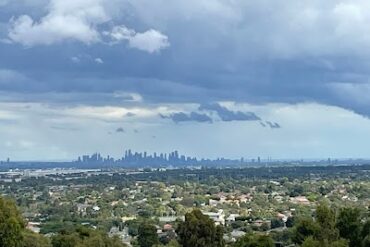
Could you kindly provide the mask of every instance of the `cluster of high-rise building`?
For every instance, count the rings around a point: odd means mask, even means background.
[[[184,165],[182,166],[191,165],[233,165],[246,163],[244,159],[235,160],[231,159],[220,158],[211,160],[212,159],[196,159],[198,158],[182,155],[180,155],[178,151],[174,151],[169,153],[155,153],[150,154],[146,152],[133,152],[130,150],[125,150],[123,157],[119,159],[115,159],[109,156],[103,157],[98,153],[91,155],[84,155],[78,158],[76,162],[81,163],[93,163],[112,164],[116,164],[130,166],[137,166],[148,165],[152,166],[171,165],[175,166]]]

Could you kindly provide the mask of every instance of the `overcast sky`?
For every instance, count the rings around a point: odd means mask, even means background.
[[[14,160],[70,160],[78,155],[97,151],[118,157],[127,149],[168,152],[178,149],[181,153],[202,157],[254,158],[258,156],[277,158],[331,158],[360,157],[369,158],[370,130],[370,5],[370,1],[309,0],[254,1],[246,0],[0,0],[0,161],[9,157]]]

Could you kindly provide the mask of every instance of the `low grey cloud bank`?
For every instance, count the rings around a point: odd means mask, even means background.
[[[125,131],[122,127],[118,127],[116,130],[117,133],[124,133]]]
[[[277,123],[275,122],[266,121],[265,123],[272,129],[277,129],[282,127]]]
[[[170,119],[174,122],[176,123],[185,122],[199,122],[203,123],[205,122],[210,123],[214,122],[213,121],[209,116],[205,114],[201,114],[196,112],[192,112],[188,114],[183,112],[176,112],[178,113],[174,113],[167,116],[160,114],[160,117],[166,119]]]
[[[255,114],[256,113],[250,112],[232,111],[224,107],[217,103],[213,103],[209,104],[204,104],[199,107],[199,110],[204,110],[216,112],[222,121],[227,121],[225,122],[232,121],[257,121],[261,119]]]
[[[129,112],[125,115],[128,117],[133,117],[137,115],[131,112]]]
[[[218,120],[225,122],[238,121],[258,121],[262,119],[252,112],[233,111],[223,106],[218,103],[206,103],[208,104],[203,104],[198,107],[199,112],[193,111],[189,113],[182,112],[178,112],[167,115],[160,114],[160,117],[164,119],[169,119],[174,120],[172,121],[176,123],[183,122],[205,122],[212,123]],[[275,123],[270,126],[278,127],[279,124]],[[214,116],[218,116],[215,119]],[[215,113],[216,115],[212,114]]]

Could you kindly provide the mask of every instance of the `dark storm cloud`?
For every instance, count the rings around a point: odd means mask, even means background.
[[[265,123],[272,129],[277,129],[282,127],[277,123],[275,122],[266,121]]]
[[[183,112],[176,112],[178,113],[174,113],[167,116],[160,114],[160,117],[166,119],[170,119],[174,122],[176,123],[185,122],[198,122],[203,123],[205,122],[212,123],[213,121],[209,116],[205,114],[201,114],[196,112],[192,112],[188,114]]]
[[[119,133],[123,133],[126,131],[121,127],[120,127],[116,129],[116,132]]]
[[[202,104],[199,108],[199,110],[203,110],[212,111],[216,112],[222,121],[256,121],[261,120],[255,113],[251,112],[232,111],[224,107],[217,103],[212,103],[210,104]]]
[[[129,112],[125,115],[128,117],[133,117],[137,115],[131,112]]]

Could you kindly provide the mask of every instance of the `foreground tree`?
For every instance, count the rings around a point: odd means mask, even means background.
[[[154,245],[160,244],[159,243],[159,241],[156,228],[154,227],[156,226],[146,223],[142,224],[144,225],[139,226],[138,233],[138,242],[140,246],[141,247],[151,247]]]
[[[339,231],[336,227],[336,215],[333,209],[331,209],[326,203],[322,203],[317,206],[316,212],[316,216],[315,220],[310,218],[306,219],[302,219],[295,227],[293,233],[293,241],[298,244],[305,247],[344,247],[348,247],[348,241],[344,239],[339,237]]]
[[[337,229],[338,228],[340,236],[345,239],[349,240],[349,246],[352,247],[357,247],[361,246],[361,229],[360,210],[356,208],[342,208],[339,213],[336,224]]]
[[[221,247],[225,246],[223,238],[223,228],[220,226],[215,226],[214,222],[207,216],[203,215],[200,210],[193,210],[193,211],[185,215],[185,221],[180,223],[178,227],[177,232],[179,239],[180,244],[184,247]]]
[[[12,201],[4,199],[0,197],[0,247],[22,247],[23,243],[23,237],[22,232],[24,229],[25,224],[20,214],[15,205]]]
[[[370,246],[370,220],[369,220],[363,225],[361,233],[362,242],[362,246],[365,247]]]
[[[52,247],[126,247],[119,238],[111,238],[105,233],[95,230],[84,227],[80,227],[70,232],[63,231],[59,234],[53,237],[52,242]]]
[[[319,225],[310,218],[302,218],[304,219],[300,219],[296,225],[293,230],[293,234],[292,238],[293,242],[300,245],[304,242],[306,238],[310,237],[314,237],[318,236],[320,229]]]
[[[23,232],[23,239],[24,239],[23,243],[23,247],[50,247],[52,246],[50,240],[42,235],[41,235],[27,230]]]
[[[306,238],[304,242],[303,242],[301,246],[304,247],[348,247],[348,243],[344,240],[339,240],[331,242],[329,242],[326,240],[322,241],[316,240],[311,236],[311,237]]]
[[[320,230],[317,237],[321,242],[331,242],[335,241],[339,239],[339,233],[337,228],[336,230],[336,216],[334,210],[329,207],[326,203],[322,203],[317,207],[316,212],[316,221],[318,224],[320,228]]]
[[[260,235],[254,235],[248,234],[237,240],[232,246],[233,247],[274,247],[274,241],[268,236],[263,235],[259,236]]]

